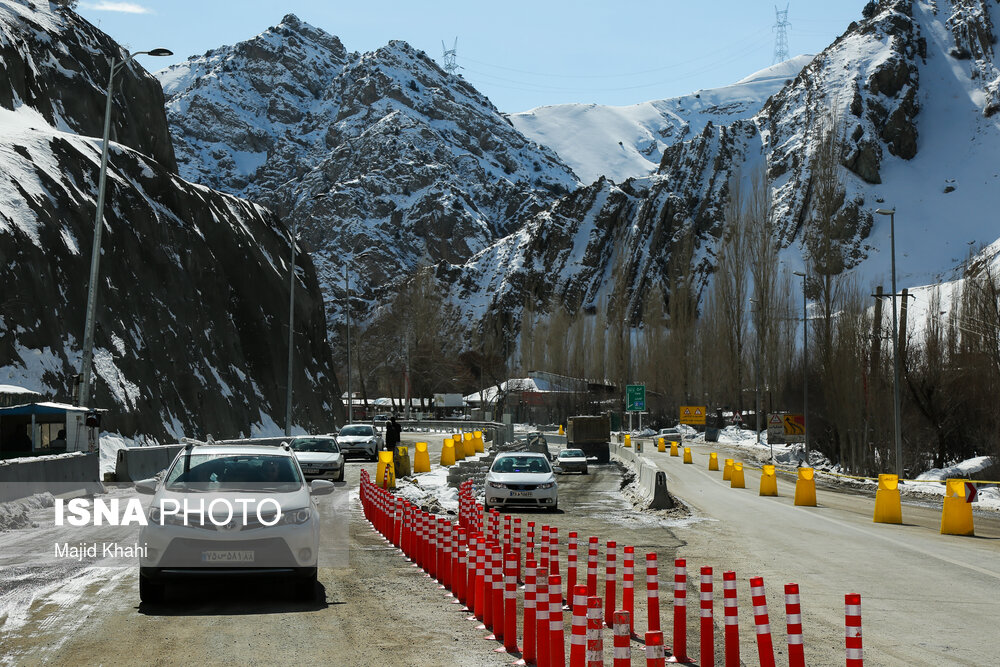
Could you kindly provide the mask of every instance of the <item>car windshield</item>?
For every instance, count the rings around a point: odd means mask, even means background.
[[[493,472],[504,473],[550,473],[551,469],[547,460],[539,456],[506,456],[497,459],[491,469]]]
[[[352,425],[350,426],[346,426],[342,428],[339,434],[341,436],[373,436],[373,429],[371,426],[363,425]]]
[[[340,451],[339,447],[335,441],[331,439],[309,438],[311,439],[297,439],[291,442],[291,448],[298,452],[315,452],[336,453]]]
[[[559,458],[579,458],[584,457],[583,451],[578,449],[571,449],[567,450],[564,450],[559,453]]]
[[[198,454],[180,456],[167,474],[165,488],[174,491],[264,490],[285,492],[299,490],[303,482],[297,467],[290,457],[264,454]]]

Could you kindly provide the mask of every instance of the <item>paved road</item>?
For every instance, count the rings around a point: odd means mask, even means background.
[[[747,471],[747,490],[732,490],[706,469],[707,449],[696,446],[696,466],[647,449],[645,453],[669,473],[671,491],[687,504],[689,513],[637,513],[619,491],[621,478],[615,466],[591,466],[591,475],[560,475],[560,511],[517,513],[524,520],[559,527],[562,561],[569,531],[578,531],[581,544],[591,535],[636,547],[639,557],[652,550],[660,556],[663,627],[670,629],[669,566],[675,556],[688,558],[689,654],[697,651],[697,574],[699,566],[714,566],[718,582],[724,569],[735,569],[740,583],[742,654],[747,665],[756,663],[746,580],[757,574],[765,578],[779,665],[785,661],[781,584],[795,582],[801,585],[807,660],[810,665],[843,665],[843,594],[862,593],[866,664],[993,664],[1000,566],[997,557],[1000,523],[977,518],[978,539],[938,536],[939,510],[905,506],[903,527],[871,524],[871,499],[819,490],[820,508],[792,507],[792,484],[780,482],[780,498],[759,498],[756,473]],[[290,598],[278,582],[255,587],[226,585],[182,589],[167,604],[155,607],[138,604],[135,568],[97,568],[88,562],[59,568],[5,567],[0,575],[0,662],[8,664],[299,664],[326,663],[361,665],[507,665],[510,658],[492,653],[493,646],[433,584],[375,536],[361,517],[356,491],[361,469],[374,472],[374,464],[351,462],[341,493],[351,494],[347,532],[349,563],[321,568],[322,602],[307,605]],[[37,529],[0,534],[0,553],[8,553],[11,545],[53,538]],[[405,442],[428,441],[434,462],[444,434],[403,434]],[[716,585],[716,655],[721,660],[721,586]],[[642,664],[641,645],[635,642],[633,664]],[[635,630],[646,629],[641,606]],[[641,568],[636,581],[642,591]]]
[[[795,507],[793,479],[779,476],[779,497],[759,497],[759,472],[746,470],[746,489],[731,489],[720,473],[707,471],[709,446],[693,445],[694,464],[684,465],[681,459],[647,446],[644,454],[668,473],[670,491],[692,507],[694,514],[707,520],[676,528],[674,534],[686,543],[677,553],[688,560],[689,573],[701,566],[735,570],[742,581],[748,576],[763,576],[768,590],[768,604],[777,645],[784,640],[783,584],[800,584],[807,663],[828,664],[829,657],[843,651],[844,593],[861,593],[866,665],[997,664],[996,625],[1000,615],[1000,520],[976,516],[976,538],[939,535],[941,508],[903,503],[903,525],[873,524],[874,498],[819,488],[816,508]],[[746,615],[740,618],[745,636],[752,620]],[[742,584],[738,594],[745,599],[749,592]]]

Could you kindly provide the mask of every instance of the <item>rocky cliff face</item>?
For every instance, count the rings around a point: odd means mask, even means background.
[[[182,175],[270,206],[302,229],[313,248],[333,320],[338,321],[343,294],[343,266],[348,265],[361,294],[370,298],[385,292],[419,266],[441,262],[460,264],[521,226],[525,220],[579,184],[570,170],[551,152],[527,140],[480,94],[461,79],[447,75],[427,55],[402,42],[392,42],[371,54],[346,53],[339,40],[288,15],[278,25],[247,42],[215,50],[159,73],[167,96],[168,114],[175,136]]]
[[[157,81],[136,66],[124,79],[128,105],[113,109],[122,142],[110,146],[95,347],[96,405],[110,409],[104,428],[129,436],[139,434],[162,440],[184,436],[234,436],[272,430],[284,422],[290,261],[289,232],[273,214],[261,206],[184,181],[173,172],[173,157]],[[0,73],[0,156],[5,176],[0,183],[0,281],[4,286],[0,316],[0,377],[4,383],[20,384],[68,402],[73,375],[79,370],[100,158],[100,140],[86,135],[102,128],[104,91],[87,73],[107,71],[106,57],[121,57],[120,49],[94,27],[71,12],[55,13],[48,3],[0,1],[0,42],[5,66]],[[309,257],[299,253],[295,316],[294,424],[312,430],[329,431],[340,408],[326,333],[323,304]]]

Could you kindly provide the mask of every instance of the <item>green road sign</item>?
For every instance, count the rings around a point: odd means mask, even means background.
[[[646,410],[645,391],[645,385],[626,385],[626,411],[633,412],[641,412]]]

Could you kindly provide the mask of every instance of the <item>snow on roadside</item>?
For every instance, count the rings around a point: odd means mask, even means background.
[[[406,479],[398,478],[395,493],[397,497],[407,500],[412,503],[433,508],[440,508],[440,513],[458,514],[458,490],[448,485],[448,478],[449,468],[443,467],[433,467],[429,473],[417,473]],[[479,453],[472,457],[466,457],[465,461],[473,461],[487,457],[489,453]]]
[[[54,503],[54,498],[49,492],[35,494],[30,497],[14,501],[0,503],[0,532],[22,528],[30,526],[37,527],[31,520],[30,513],[43,508],[52,507]]]

